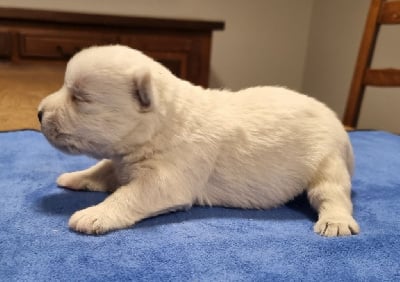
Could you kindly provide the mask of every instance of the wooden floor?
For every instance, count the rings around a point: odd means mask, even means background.
[[[65,65],[61,64],[41,65],[37,64],[21,65],[11,65],[0,63],[0,131],[4,131],[24,129],[39,129],[40,127],[37,118],[37,108],[42,98],[55,91],[62,86]]]

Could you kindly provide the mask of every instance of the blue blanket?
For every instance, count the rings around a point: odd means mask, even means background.
[[[377,281],[400,280],[400,137],[388,133],[375,131],[350,133],[356,156],[356,171],[353,180],[353,197],[355,217],[361,226],[361,234],[357,236],[334,238],[326,238],[312,233],[313,225],[316,220],[316,214],[310,207],[304,194],[285,206],[267,211],[196,207],[186,212],[178,212],[147,219],[129,229],[113,232],[103,236],[87,236],[70,231],[67,226],[68,217],[75,211],[100,202],[108,195],[103,193],[85,192],[74,192],[56,187],[55,180],[60,173],[85,168],[95,162],[89,158],[64,155],[51,147],[40,133],[32,131],[0,132],[0,281],[122,281],[131,280],[148,281],[152,280],[173,281],[230,281],[237,280],[256,281],[279,280]]]

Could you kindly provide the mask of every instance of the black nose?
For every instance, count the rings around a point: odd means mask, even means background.
[[[38,117],[40,124],[42,120],[43,113],[44,112],[40,111],[38,113]]]

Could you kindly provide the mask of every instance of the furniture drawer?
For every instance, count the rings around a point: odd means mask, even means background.
[[[7,32],[0,32],[0,57],[3,58],[7,58],[11,56],[11,35]]]
[[[32,58],[66,59],[68,59],[82,49],[90,46],[117,43],[119,42],[117,36],[104,34],[82,33],[76,33],[72,32],[68,34],[65,34],[58,32],[60,34],[53,34],[50,32],[46,32],[46,34],[36,33],[19,33],[19,51],[21,57]]]
[[[188,63],[190,54],[193,49],[193,45],[191,37],[189,36],[184,37],[175,35],[168,35],[156,33],[151,34],[144,34],[126,35],[121,37],[121,43],[123,44],[142,51],[147,55],[153,58],[164,65],[172,72],[179,77],[185,79],[189,79],[188,74]]]

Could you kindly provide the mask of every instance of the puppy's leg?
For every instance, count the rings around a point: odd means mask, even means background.
[[[338,154],[333,154],[324,160],[308,190],[308,196],[311,204],[319,212],[319,218],[314,227],[315,232],[328,237],[356,234],[359,233],[359,226],[352,216],[351,185],[350,174],[343,159]]]
[[[113,164],[111,160],[102,160],[95,165],[85,170],[62,174],[57,180],[57,186],[68,188],[74,190],[82,190],[86,189],[92,191],[113,191],[119,186],[117,178],[115,174],[114,168]]]
[[[89,234],[101,234],[109,231],[128,227],[141,220],[159,214],[184,208],[190,207],[194,200],[185,180],[177,173],[172,173],[158,169],[157,172],[153,171],[147,171],[139,176],[131,183],[118,189],[101,203],[95,206],[84,209],[73,214],[69,221],[69,227],[77,231]]]

